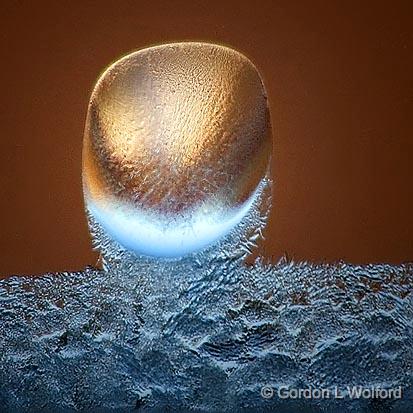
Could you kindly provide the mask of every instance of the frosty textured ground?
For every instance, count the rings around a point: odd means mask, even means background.
[[[20,411],[45,408],[63,408],[90,411],[94,408],[137,409],[197,409],[205,411],[252,411],[256,408],[286,408],[291,404],[276,397],[265,399],[260,394],[262,386],[323,387],[355,385],[390,387],[403,386],[404,401],[361,401],[350,403],[356,411],[365,408],[377,411],[390,404],[397,411],[412,405],[413,321],[413,265],[314,265],[282,261],[277,265],[268,265],[258,262],[253,266],[244,266],[241,257],[216,256],[208,261],[180,260],[175,262],[139,261],[128,256],[111,260],[104,271],[89,268],[77,273],[48,274],[41,277],[15,277],[0,281],[0,405]],[[320,405],[335,410],[338,401],[304,402],[307,407]],[[293,411],[302,405],[297,402]]]

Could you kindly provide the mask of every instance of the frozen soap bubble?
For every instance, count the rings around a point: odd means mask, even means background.
[[[245,56],[229,48],[212,44],[188,42],[162,45],[141,50],[126,56],[113,64],[102,74],[91,95],[85,130],[83,154],[83,182],[86,206],[90,214],[115,241],[125,248],[135,253],[158,257],[177,257],[200,250],[228,234],[246,215],[257,196],[257,189],[267,173],[272,146],[270,121],[266,93],[258,71]]]

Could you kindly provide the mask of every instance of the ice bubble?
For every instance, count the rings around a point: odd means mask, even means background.
[[[85,128],[83,156],[83,182],[86,206],[89,213],[115,241],[132,252],[155,257],[177,257],[200,250],[228,234],[249,212],[258,195],[260,185],[267,173],[272,146],[270,119],[265,89],[257,69],[245,56],[229,48],[212,44],[187,42],[163,45],[144,49],[126,56],[113,64],[102,74],[92,93]]]

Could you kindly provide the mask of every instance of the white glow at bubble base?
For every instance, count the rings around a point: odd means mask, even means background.
[[[262,191],[263,183],[248,201],[229,216],[227,207],[220,208],[215,205],[211,212],[199,213],[189,218],[185,217],[181,219],[173,218],[168,222],[161,222],[166,220],[155,216],[146,216],[142,213],[138,213],[130,207],[124,207],[116,205],[116,201],[104,208],[100,208],[86,197],[87,210],[103,227],[113,239],[129,250],[139,255],[144,255],[161,258],[175,258],[199,251],[229,234],[251,210],[252,206],[258,202]],[[218,211],[226,211],[226,215]]]
[[[256,241],[264,236],[262,234],[268,220],[272,201],[272,183],[269,170],[249,200],[229,217],[224,217],[216,213],[195,217],[192,222],[188,221],[176,223],[172,221],[164,226],[155,225],[156,220],[150,217],[145,221],[140,214],[140,220],[134,212],[129,214],[116,209],[103,211],[95,207],[93,203],[86,200],[86,210],[93,242],[94,248],[99,251],[106,262],[110,260],[111,256],[127,255],[138,257],[144,260],[170,259],[175,260],[179,259],[209,257],[221,254],[228,256],[248,255],[256,245]],[[220,210],[215,206],[214,211]]]

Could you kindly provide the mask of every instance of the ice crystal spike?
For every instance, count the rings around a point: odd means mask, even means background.
[[[256,200],[268,168],[272,145],[269,113],[265,89],[257,69],[245,56],[229,48],[212,44],[188,42],[162,45],[141,50],[126,56],[110,66],[99,79],[91,96],[84,137],[83,164],[83,181],[86,206],[94,221],[100,224],[109,236],[125,248],[139,254],[160,257],[177,257],[200,250],[222,238],[241,222]]]

